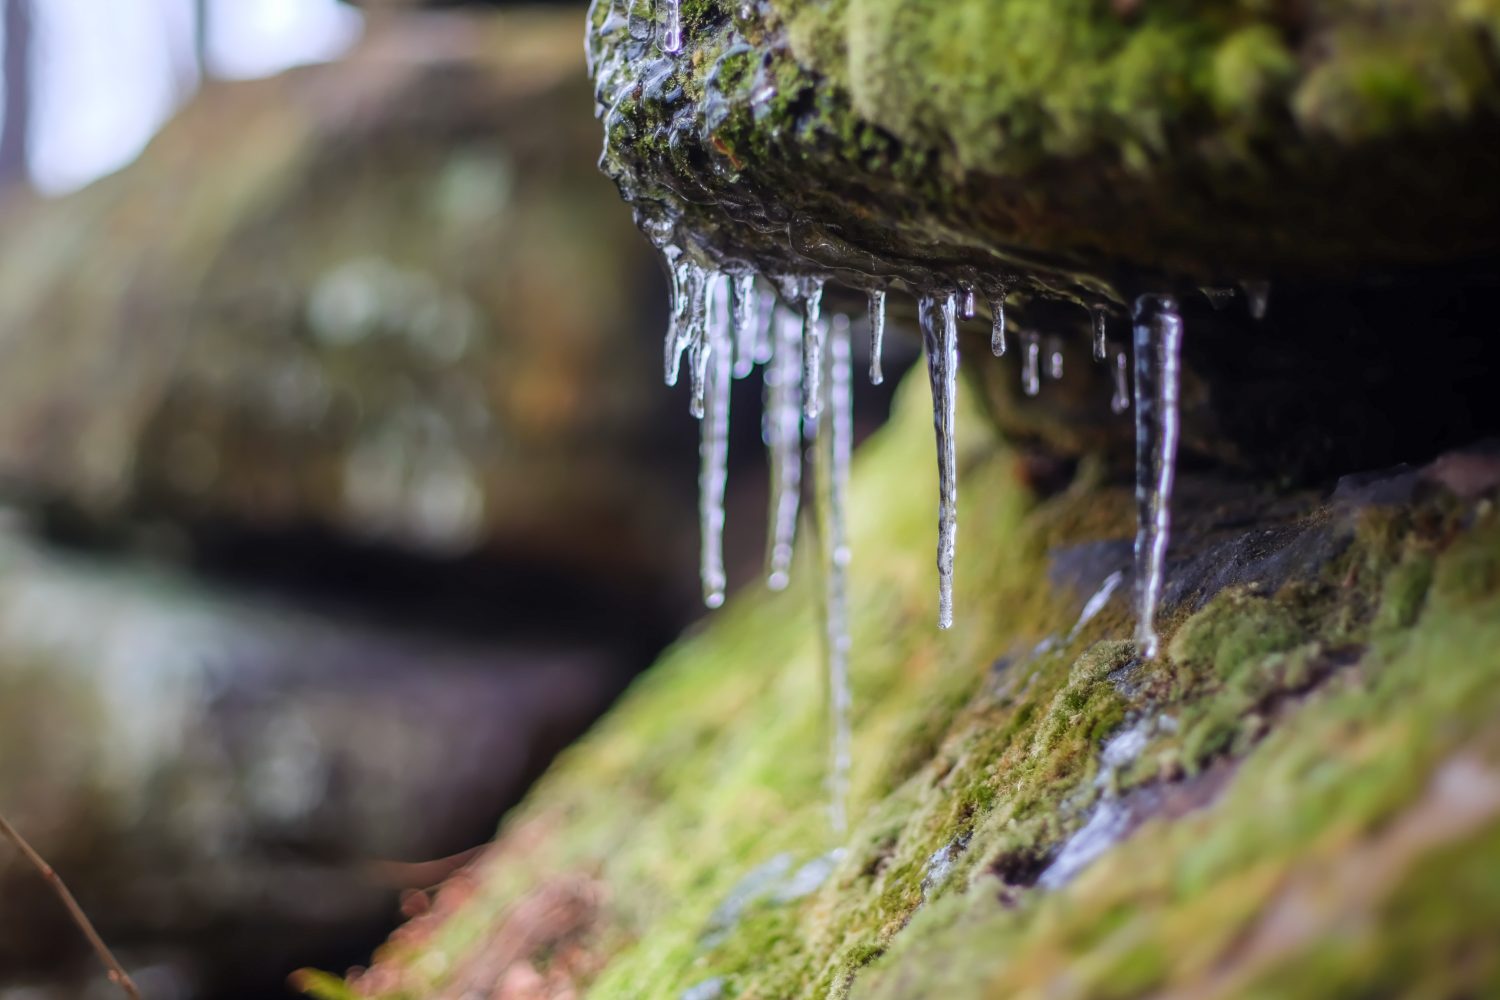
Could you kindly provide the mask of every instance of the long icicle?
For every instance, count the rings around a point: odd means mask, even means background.
[[[1183,326],[1175,297],[1164,295],[1148,295],[1137,298],[1134,310],[1137,534],[1135,544],[1135,575],[1138,618],[1136,636],[1137,651],[1146,659],[1154,659],[1160,650],[1154,622],[1164,582],[1166,556],[1170,535],[1171,506],[1179,430],[1179,367]]]
[[[847,494],[852,438],[852,411],[850,329],[847,317],[835,316],[830,324],[824,368],[826,401],[818,430],[814,457],[816,520],[822,545],[822,564],[825,676],[830,744],[827,780],[831,824],[836,834],[843,834],[847,827],[847,802],[851,761],[850,730],[851,697],[848,671],[850,644],[847,583],[850,552],[847,536]]]
[[[874,385],[881,385],[884,380],[882,364],[883,344],[886,313],[886,291],[882,289],[868,291],[868,312],[870,332],[870,347],[869,382]]]
[[[819,279],[804,279],[800,293],[803,314],[802,351],[803,414],[806,419],[815,420],[819,415],[823,395],[820,389],[823,346],[826,330],[821,319],[821,301],[824,283]]]
[[[782,590],[788,585],[800,502],[801,480],[801,412],[802,408],[801,353],[802,319],[787,307],[777,304],[772,311],[773,351],[764,372],[763,438],[768,448],[771,469],[769,522],[767,550],[767,586],[773,590]]]
[[[700,572],[704,602],[710,608],[720,607],[725,600],[726,580],[723,557],[723,542],[729,434],[731,379],[733,362],[729,294],[724,279],[711,282],[706,323],[707,373],[703,415],[700,427]]]
[[[956,445],[955,441],[957,372],[958,364],[955,297],[947,293],[941,299],[925,294],[919,298],[919,318],[927,360],[933,402],[939,476],[939,538],[937,550],[937,563],[939,578],[939,628],[949,629],[953,622],[953,604],[952,591],[957,532]]]

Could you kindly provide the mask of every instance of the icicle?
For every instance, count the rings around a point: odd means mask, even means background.
[[[1096,361],[1104,361],[1107,357],[1107,348],[1106,341],[1108,313],[1103,307],[1096,307],[1092,310],[1093,336],[1093,356]]]
[[[804,416],[810,421],[819,417],[821,402],[821,378],[823,343],[826,332],[821,320],[821,302],[823,283],[817,279],[808,279],[802,287],[803,328],[802,341],[803,371],[802,375]]]
[[[966,320],[974,318],[977,310],[975,290],[971,287],[964,287],[961,293],[959,311],[959,317]]]
[[[1245,281],[1240,284],[1247,298],[1248,312],[1254,320],[1263,320],[1267,313],[1270,291],[1270,283],[1266,281]]]
[[[682,354],[688,345],[688,334],[689,290],[696,275],[701,275],[701,271],[691,261],[684,258],[680,249],[668,246],[662,252],[667,261],[671,279],[670,296],[670,317],[664,345],[664,381],[668,387],[675,387],[678,381]]]
[[[724,501],[726,489],[731,380],[733,362],[729,294],[722,276],[715,276],[709,294],[706,334],[707,375],[703,417],[700,428],[700,572],[704,602],[710,608],[717,608],[724,603],[726,583],[722,544],[725,521]]]
[[[824,648],[830,742],[828,785],[831,823],[836,833],[842,834],[847,827],[846,810],[850,765],[850,721],[851,699],[848,671],[850,645],[847,584],[850,555],[846,529],[847,491],[852,440],[852,404],[849,324],[846,317],[835,317],[829,328],[824,384],[827,397],[815,447],[816,512],[822,550]]]
[[[1215,311],[1221,311],[1229,307],[1237,293],[1236,289],[1228,287],[1210,286],[1202,286],[1199,290]]]
[[[709,304],[723,283],[723,275],[694,266],[689,273],[686,335],[691,384],[689,412],[700,420],[704,415],[707,371],[710,354],[708,338]]]
[[[758,328],[760,300],[755,287],[755,277],[753,273],[733,276],[730,283],[731,303],[731,327],[734,356],[732,375],[736,379],[743,379],[752,372],[756,361],[756,339]]]
[[[1047,339],[1047,377],[1053,380],[1062,380],[1064,372],[1064,359],[1061,339],[1054,336]]]
[[[872,385],[879,385],[883,383],[882,360],[886,305],[886,290],[871,290],[868,295],[871,358],[870,356],[869,379]]]
[[[952,589],[956,544],[957,515],[956,506],[956,449],[955,438],[957,375],[958,361],[955,298],[950,293],[940,300],[930,294],[919,297],[919,320],[923,335],[934,407],[934,420],[937,442],[940,499],[937,562],[939,577],[939,627],[947,630],[953,623]]]
[[[771,468],[770,498],[770,522],[768,531],[767,582],[771,590],[782,590],[788,585],[797,521],[801,487],[801,318],[789,309],[778,304],[772,308],[773,350],[764,374],[764,394],[763,437],[768,448]]]
[[[771,360],[774,343],[774,329],[777,299],[774,292],[761,286],[756,292],[758,301],[755,317],[755,331],[753,339],[753,362],[757,365],[765,365]]]
[[[1136,492],[1138,527],[1135,545],[1135,570],[1138,617],[1136,643],[1139,654],[1150,660],[1158,654],[1159,640],[1153,624],[1164,581],[1165,560],[1170,534],[1170,505],[1174,482],[1179,425],[1178,392],[1180,353],[1183,327],[1175,297],[1149,294],[1136,299],[1134,316],[1136,435]]]
[[[663,51],[670,54],[675,54],[681,49],[682,43],[680,8],[680,0],[665,0],[665,23],[661,46]]]
[[[995,297],[991,301],[991,307],[993,318],[991,346],[992,352],[997,358],[1005,355],[1007,347],[1006,340],[1006,324],[1004,295]]]
[[[1115,353],[1113,370],[1114,380],[1114,392],[1111,402],[1112,411],[1116,414],[1123,414],[1130,406],[1130,389],[1128,375],[1128,355],[1125,351],[1121,350]]]
[[[1029,331],[1022,334],[1023,350],[1022,387],[1025,395],[1034,397],[1038,394],[1040,386],[1040,345],[1038,335]]]

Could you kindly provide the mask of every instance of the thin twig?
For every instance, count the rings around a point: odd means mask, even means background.
[[[119,987],[132,1000],[141,1000],[140,991],[99,935],[70,891],[56,872],[45,860],[4,817],[0,814],[0,834],[10,840],[30,863],[51,886],[84,936],[107,968],[109,979]]]

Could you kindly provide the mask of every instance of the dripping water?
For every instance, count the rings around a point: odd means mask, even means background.
[[[883,343],[886,313],[886,290],[871,290],[868,294],[868,310],[870,333],[870,356],[869,379],[872,385],[881,385],[884,380],[882,365]]]
[[[1136,641],[1140,654],[1149,660],[1158,654],[1159,639],[1153,626],[1164,580],[1165,560],[1170,534],[1170,502],[1174,484],[1179,425],[1178,395],[1180,354],[1183,326],[1176,299],[1165,295],[1148,295],[1137,298],[1134,311],[1137,534],[1135,544],[1135,568],[1138,617]]]
[[[1000,295],[991,300],[991,307],[993,318],[991,342],[991,349],[994,356],[1001,357],[1005,355],[1007,347],[1006,340],[1006,322],[1004,296]]]
[[[1022,386],[1025,395],[1033,397],[1039,393],[1040,383],[1040,340],[1036,333],[1028,331],[1022,334],[1023,346]]]
[[[950,628],[953,621],[952,590],[957,528],[956,453],[955,433],[956,415],[956,383],[958,363],[955,297],[951,294],[939,298],[925,293],[919,300],[919,318],[927,359],[934,409],[934,424],[937,442],[939,479],[939,538],[937,552],[939,580],[939,628]]]
[[[783,590],[788,584],[793,553],[801,489],[801,440],[802,382],[801,355],[802,319],[785,305],[776,304],[771,311],[772,352],[764,374],[763,435],[770,459],[770,502],[767,561],[767,586],[773,590]]]
[[[700,572],[704,602],[710,608],[720,607],[725,600],[726,579],[723,559],[724,505],[727,482],[727,461],[729,434],[730,383],[733,365],[729,292],[722,277],[711,282],[706,322],[705,347],[707,374],[700,433]]]
[[[828,783],[830,818],[835,833],[844,834],[847,825],[846,808],[851,760],[850,710],[851,698],[848,670],[850,644],[847,585],[850,556],[846,524],[848,479],[852,444],[852,413],[850,325],[846,316],[835,316],[830,324],[823,379],[826,402],[815,445],[814,460],[816,520],[822,544],[824,650],[830,737]]]

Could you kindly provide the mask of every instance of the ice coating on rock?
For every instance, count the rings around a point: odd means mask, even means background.
[[[1063,378],[1064,372],[1064,358],[1061,339],[1054,336],[1048,338],[1046,346],[1047,360],[1047,377],[1053,380],[1059,380]]]
[[[1107,357],[1107,346],[1106,342],[1108,321],[1107,311],[1101,307],[1094,307],[1091,311],[1093,338],[1093,358],[1098,361],[1104,361]]]
[[[661,42],[661,49],[667,53],[674,54],[681,50],[682,42],[680,0],[664,0],[665,18]]]
[[[1040,341],[1038,335],[1029,331],[1022,334],[1023,348],[1022,387],[1025,395],[1034,397],[1038,394],[1040,386]]]
[[[953,621],[952,591],[957,529],[956,452],[955,432],[958,358],[955,296],[948,294],[940,298],[925,293],[919,298],[918,309],[932,393],[938,457],[939,485],[939,537],[937,549],[937,563],[939,579],[939,628],[950,628]]]
[[[849,660],[848,571],[850,556],[846,524],[848,479],[853,437],[850,334],[848,317],[834,316],[829,326],[823,385],[827,397],[815,444],[814,459],[816,521],[822,546],[822,609],[826,687],[830,742],[828,780],[830,819],[835,833],[843,834],[847,827],[846,807],[851,759]]]
[[[871,290],[868,294],[868,310],[870,333],[870,351],[869,381],[874,385],[881,385],[884,380],[882,366],[883,343],[886,313],[886,290]]]
[[[721,607],[725,598],[726,578],[723,560],[724,503],[727,481],[731,378],[733,362],[728,289],[722,279],[711,283],[705,339],[707,372],[703,411],[700,429],[700,470],[699,493],[700,533],[700,572],[704,603],[711,608]]]
[[[802,353],[802,371],[804,416],[810,421],[819,417],[822,399],[821,384],[823,344],[826,333],[821,317],[822,280],[804,282],[801,292],[801,302],[803,314]]]
[[[767,583],[771,590],[783,590],[788,584],[794,546],[801,490],[801,359],[802,318],[787,307],[777,303],[771,311],[773,349],[764,376],[763,436],[770,459],[770,503],[767,551]]]
[[[992,325],[991,346],[992,353],[997,357],[1003,357],[1007,351],[1005,305],[1003,296],[998,296],[991,300],[991,307],[993,319]]]
[[[1138,618],[1135,643],[1140,654],[1150,660],[1159,652],[1159,639],[1153,626],[1163,585],[1166,554],[1170,536],[1170,505],[1175,477],[1175,464],[1179,430],[1179,372],[1183,325],[1175,298],[1165,295],[1145,295],[1137,299],[1134,312],[1137,534],[1135,544],[1135,575]]]
[[[1114,390],[1111,402],[1111,409],[1116,414],[1123,414],[1130,406],[1131,392],[1128,375],[1129,357],[1125,350],[1116,350],[1114,354],[1113,374]]]
[[[735,379],[743,379],[751,373],[757,361],[760,299],[756,287],[754,273],[734,276],[730,279],[731,332],[734,354],[734,360],[732,374]]]
[[[642,7],[635,3],[626,0],[628,33],[631,37],[639,41],[649,40],[654,29],[654,20],[655,12],[654,7]]]

